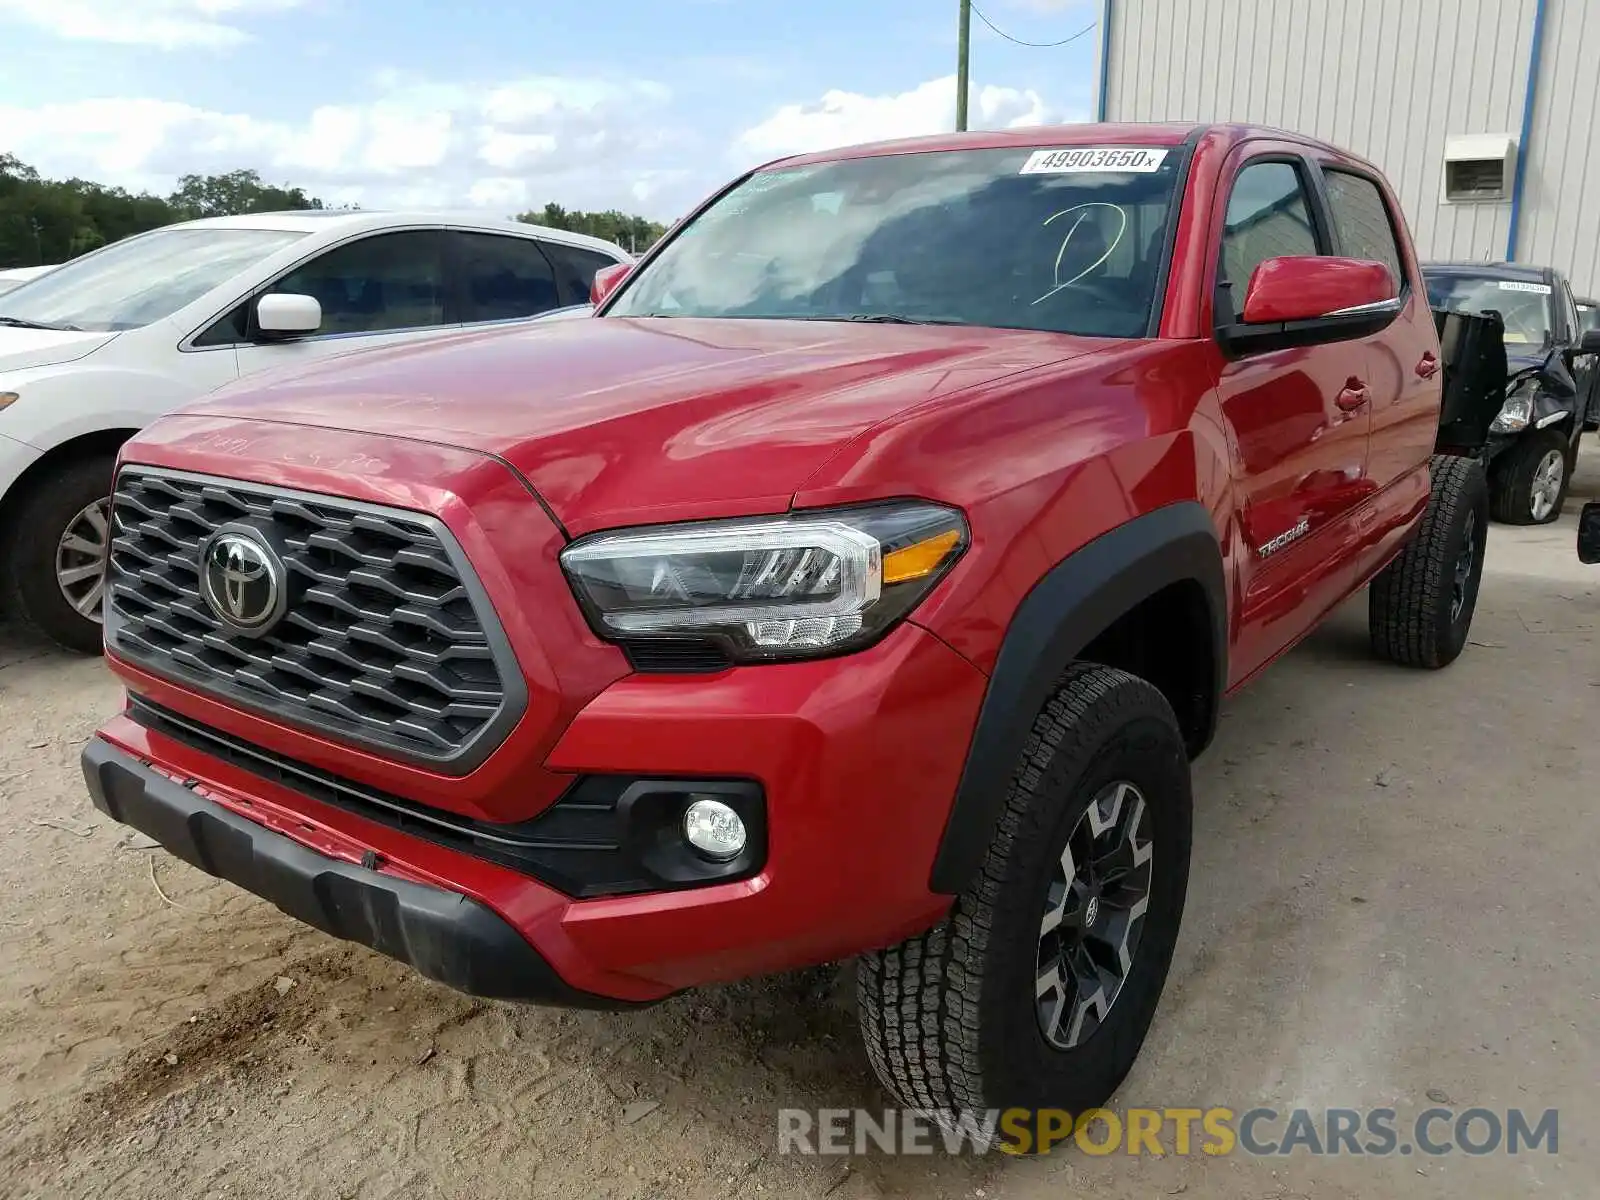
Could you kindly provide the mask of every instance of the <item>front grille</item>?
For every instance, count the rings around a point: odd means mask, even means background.
[[[198,475],[131,467],[120,472],[113,500],[106,639],[116,654],[147,671],[299,726],[457,773],[476,767],[521,714],[526,694],[505,638],[459,546],[439,521],[420,514]],[[262,637],[232,635],[200,595],[200,547],[221,525],[247,525],[275,547],[287,570],[289,600],[282,620]]]

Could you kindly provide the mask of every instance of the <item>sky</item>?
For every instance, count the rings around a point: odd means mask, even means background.
[[[0,147],[50,177],[75,177],[165,194],[181,174],[254,168],[272,183],[302,186],[327,202],[368,207],[475,207],[512,214],[553,200],[571,209],[618,209],[670,221],[729,178],[760,162],[802,150],[953,129],[958,0],[291,0],[0,0]],[[1008,43],[974,18],[969,124],[992,128],[1091,119],[1096,88],[1099,29],[1054,49]],[[979,8],[1001,31],[1026,42],[1057,42],[1096,22],[1101,0],[980,0]]]

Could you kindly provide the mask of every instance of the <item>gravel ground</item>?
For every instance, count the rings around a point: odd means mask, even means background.
[[[862,1060],[841,975],[823,970],[689,995],[639,1014],[580,1014],[479,1003],[422,981],[385,960],[303,929],[270,907],[145,847],[89,808],[77,770],[78,749],[120,696],[101,664],[59,656],[0,629],[0,1195],[144,1198],[291,1196],[904,1197],[1474,1197],[1599,1195],[1600,962],[1592,923],[1600,828],[1595,802],[1600,572],[1574,559],[1575,500],[1600,494],[1600,470],[1590,458],[1566,519],[1544,530],[1494,529],[1472,647],[1446,674],[1410,673],[1370,661],[1361,597],[1226,709],[1218,741],[1197,767],[1196,859],[1186,924],[1155,1028],[1119,1105],[1396,1107],[1403,1119],[1433,1104],[1560,1110],[1560,1153],[1486,1157],[1096,1158],[1071,1150],[1042,1159],[777,1156],[775,1109],[883,1105]]]

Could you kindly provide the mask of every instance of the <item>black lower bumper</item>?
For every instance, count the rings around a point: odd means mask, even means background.
[[[83,751],[82,764],[94,805],[115,820],[140,830],[187,863],[267,899],[288,915],[337,937],[358,943],[407,963],[429,978],[476,996],[589,1008],[627,1008],[635,1005],[571,988],[512,926],[484,905],[461,894],[397,878],[318,853],[201,796],[97,737]]]

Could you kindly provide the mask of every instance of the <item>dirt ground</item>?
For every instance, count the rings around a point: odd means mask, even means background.
[[[1218,741],[1197,767],[1196,862],[1179,950],[1153,1033],[1118,1105],[1395,1107],[1405,1118],[1433,1104],[1560,1110],[1560,1152],[1488,1157],[1096,1158],[1071,1150],[1041,1159],[778,1156],[777,1108],[880,1107],[838,972],[824,970],[694,994],[634,1015],[580,1014],[480,1003],[422,981],[385,959],[305,930],[269,906],[138,844],[87,804],[77,767],[79,748],[119,695],[100,663],[62,657],[0,629],[0,1196],[179,1197],[838,1197],[1133,1198],[1600,1196],[1600,972],[1594,891],[1599,850],[1600,568],[1582,568],[1572,551],[1577,498],[1600,495],[1600,456],[1591,453],[1564,521],[1539,531],[1494,528],[1472,646],[1446,674],[1413,673],[1375,664],[1367,656],[1362,597],[1226,709]]]

